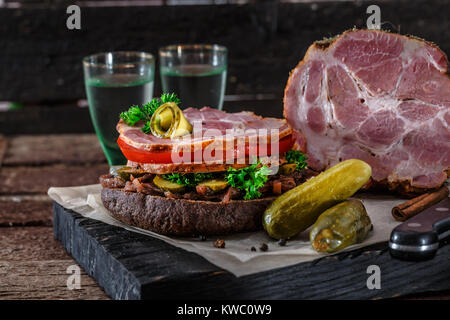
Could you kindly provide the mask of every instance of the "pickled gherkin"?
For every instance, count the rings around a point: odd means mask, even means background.
[[[146,171],[140,169],[126,166],[121,168],[116,171],[118,176],[120,176],[123,180],[128,181],[130,181],[131,177],[131,175],[135,178],[141,177],[142,176],[146,174]]]
[[[153,182],[157,187],[165,191],[176,192],[180,192],[184,191],[184,186],[179,184],[165,179],[159,175],[158,175],[154,178]]]
[[[167,102],[162,105],[154,112],[150,121],[150,127],[152,134],[158,137],[165,138],[173,138],[181,136],[192,133],[193,127],[185,117],[183,113],[175,102]]]
[[[323,172],[304,183],[288,191],[277,198],[266,210],[263,216],[263,225],[265,229],[272,238],[279,239],[287,239],[292,237],[305,230],[312,225],[323,211],[350,197],[366,184],[371,176],[371,167],[363,161],[356,159],[351,159],[342,162]]]
[[[210,180],[205,180],[199,183],[198,186],[207,187],[212,191],[215,192],[221,191],[225,189],[228,185],[228,182],[220,179],[208,179]]]
[[[312,227],[310,234],[310,240],[311,244],[316,251],[332,253],[343,249],[351,245],[364,241],[371,230],[372,224],[370,219],[362,202],[356,199],[352,199],[340,203],[328,209],[322,213]]]

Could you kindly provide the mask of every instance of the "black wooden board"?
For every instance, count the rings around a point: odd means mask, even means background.
[[[450,245],[441,247],[434,259],[420,262],[411,262],[396,260],[390,257],[386,242],[369,247],[322,258],[314,261],[245,276],[239,278],[209,262],[200,256],[170,245],[160,240],[132,232],[84,217],[54,202],[54,235],[85,270],[93,277],[109,296],[115,299],[372,299],[396,297],[413,293],[439,291],[450,289]],[[367,282],[369,275],[366,268],[371,265],[379,266],[381,273],[381,289],[368,289]]]

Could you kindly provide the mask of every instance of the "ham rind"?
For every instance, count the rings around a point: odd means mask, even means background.
[[[357,158],[368,162],[372,167],[372,185],[379,185],[405,193],[420,192],[441,186],[447,178],[450,171],[450,82],[447,57],[438,47],[421,39],[375,30],[350,30],[333,39],[314,43],[308,50],[304,58],[291,73],[285,90],[284,103],[284,115],[293,128],[298,147],[308,154],[310,167],[316,170],[323,170],[343,160]]]
[[[141,129],[144,123],[131,127],[120,120],[117,127],[121,139],[126,143],[138,149],[150,151],[175,151],[187,147],[194,151],[198,147],[204,148],[215,141],[223,141],[223,146],[236,145],[236,141],[243,142],[263,136],[267,137],[267,142],[271,142],[276,137],[276,141],[292,133],[292,129],[285,119],[265,118],[258,116],[251,112],[227,113],[220,110],[205,107],[201,109],[191,108],[183,110],[185,117],[194,126],[194,131],[192,135],[172,139],[160,138],[153,135],[143,133]],[[279,131],[279,136],[273,134]],[[200,128],[201,123],[201,130],[196,130],[196,128]],[[220,150],[220,146],[215,149]]]

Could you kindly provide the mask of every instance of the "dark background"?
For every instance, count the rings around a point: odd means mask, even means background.
[[[450,0],[348,1],[278,1],[272,0],[250,1],[160,1],[154,0],[128,1],[64,1],[0,0],[0,101],[16,102],[18,109],[0,112],[0,133],[11,134],[93,132],[87,108],[78,107],[80,99],[85,99],[81,60],[84,56],[98,52],[118,50],[141,50],[157,54],[158,47],[175,43],[217,43],[227,46],[229,50],[228,78],[224,108],[229,111],[248,109],[267,116],[282,116],[282,95],[289,73],[302,58],[308,47],[313,41],[332,36],[354,27],[365,27],[368,16],[365,9],[372,4],[380,5],[383,28],[403,34],[412,34],[436,43],[446,53],[450,52]],[[81,30],[67,30],[66,25],[66,9],[71,3],[81,6]],[[155,79],[155,95],[160,94],[160,80],[157,72]]]

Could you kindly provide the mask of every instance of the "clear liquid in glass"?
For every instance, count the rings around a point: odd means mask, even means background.
[[[144,79],[140,76],[135,74],[113,74],[109,75],[104,75],[89,79],[85,83],[91,117],[93,124],[101,145],[110,166],[126,164],[126,160],[117,144],[118,133],[116,127],[121,112],[126,111],[131,105],[141,105],[150,101],[153,96],[153,79]]]
[[[208,106],[213,108],[222,109],[226,83],[226,66],[213,66],[206,64],[189,64],[170,67],[166,67],[162,66],[160,70],[161,74],[162,86],[164,92],[169,93],[175,92],[181,100],[181,107],[185,108],[190,107],[201,107]]]

